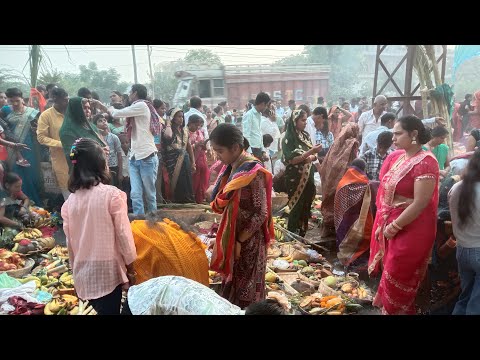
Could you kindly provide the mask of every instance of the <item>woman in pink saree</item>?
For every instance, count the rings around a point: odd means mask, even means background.
[[[393,140],[398,150],[389,155],[383,164],[380,174],[381,183],[377,197],[377,211],[372,234],[368,272],[372,276],[382,271],[380,283],[373,304],[381,308],[384,314],[415,314],[415,300],[419,286],[424,277],[435,238],[437,217],[439,168],[437,161],[432,153],[421,149],[421,145],[429,141],[430,135],[418,118],[414,116],[404,116],[396,123],[393,130]]]

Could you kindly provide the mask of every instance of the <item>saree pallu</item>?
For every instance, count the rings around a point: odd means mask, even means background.
[[[263,186],[264,190],[259,189],[258,193],[251,193],[250,209],[252,210],[250,221],[254,220],[256,224],[250,224],[249,230],[256,230],[260,232],[265,243],[269,243],[274,238],[273,222],[271,212],[272,175],[260,164],[258,160],[251,155],[245,152],[241,155],[240,164],[233,173],[231,164],[224,169],[223,173],[219,175],[212,194],[213,200],[211,203],[212,210],[223,215],[217,234],[214,252],[212,256],[211,267],[214,270],[227,276],[232,273],[233,265],[233,251],[237,235],[243,228],[237,228],[237,223],[240,218],[240,203],[242,192],[245,188],[249,186],[261,172],[264,176],[264,182]],[[258,197],[266,197],[266,202],[259,201]],[[263,214],[257,214],[266,210],[266,218],[262,219]],[[256,204],[259,211],[255,212]],[[259,228],[254,229],[255,225]],[[248,205],[246,209],[248,212]]]
[[[214,270],[223,274],[224,278],[222,292],[222,296],[234,304],[244,308],[250,304],[265,299],[265,291],[266,249],[270,241],[274,240],[274,234],[271,210],[272,175],[257,161],[251,155],[244,152],[241,156],[240,163],[233,174],[231,165],[227,167],[217,180],[214,192],[214,200],[211,205],[214,211],[223,215],[218,230],[210,267]],[[239,260],[234,258],[235,244],[238,236],[243,230],[253,235],[241,244],[241,251]]]
[[[183,231],[178,224],[165,218],[162,222],[159,222],[151,226],[145,220],[137,220],[132,222],[131,226],[136,248],[137,257],[134,263],[134,267],[137,274],[137,284],[156,277],[169,275],[182,276],[198,282],[206,286],[209,284],[208,265],[208,261],[205,251],[206,246],[201,241],[195,234]]]
[[[371,207],[372,194],[373,192],[370,187],[368,177],[360,170],[354,167],[349,168],[337,187],[337,191],[335,197],[334,215],[337,243],[337,257],[344,266],[348,266],[364,254],[369,250],[373,219]]]
[[[334,204],[336,189],[341,179],[344,175],[348,166],[356,157],[359,146],[359,142],[357,138],[359,134],[359,128],[357,124],[352,123],[348,123],[343,129],[339,137],[335,138],[334,142],[321,165],[320,174],[322,185],[322,200],[321,211],[323,218],[323,227],[332,231],[334,228]]]
[[[40,145],[37,140],[36,134],[34,135],[31,128],[31,123],[38,115],[40,111],[26,106],[24,114],[18,114],[12,111],[6,118],[10,125],[14,136],[19,142],[27,145],[32,150],[21,150],[23,157],[30,163],[30,167],[23,167],[16,164],[17,157],[15,151],[9,151],[8,164],[10,171],[17,173],[22,179],[22,190],[28,198],[40,206],[44,206],[40,196],[43,194],[43,179],[40,168]]]
[[[285,182],[287,186],[287,191],[289,200],[288,205],[289,212],[288,221],[288,230],[303,236],[305,235],[308,228],[308,221],[310,217],[311,206],[316,194],[316,190],[314,182],[314,169],[311,163],[304,163],[306,164],[287,165],[285,172]]]
[[[400,216],[410,202],[393,203],[395,194],[414,200],[414,185],[416,180],[431,179],[438,183],[439,173],[438,163],[430,152],[422,151],[410,159],[403,161],[405,152],[400,150],[391,154],[385,161],[380,174],[381,183],[377,198],[377,210],[370,246],[370,255],[368,271],[371,276],[379,273],[382,264],[383,270],[379,286],[373,304],[383,308],[384,313],[391,314],[415,314],[415,300],[418,289],[425,275],[436,234],[438,198],[438,186],[435,186],[430,202],[416,219],[399,231],[394,238],[388,240],[384,238],[383,233],[385,227]],[[378,241],[374,238],[377,228],[381,228]]]

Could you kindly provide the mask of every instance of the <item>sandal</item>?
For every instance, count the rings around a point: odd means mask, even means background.
[[[29,167],[32,165],[25,159],[21,159],[23,160],[18,160],[17,159],[16,164],[22,167]]]

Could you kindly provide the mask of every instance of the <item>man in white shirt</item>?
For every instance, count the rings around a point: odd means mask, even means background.
[[[386,97],[382,95],[378,95],[374,100],[374,104],[372,110],[367,111],[361,114],[358,123],[360,129],[360,133],[362,138],[366,137],[370,132],[377,129],[381,125],[380,120],[381,116],[386,113],[386,108],[388,103]]]
[[[284,114],[285,121],[289,119],[291,115],[293,110],[295,110],[296,106],[295,100],[291,99],[293,100],[289,100],[288,103],[289,108]]]
[[[259,92],[256,97],[254,107],[244,114],[242,121],[243,130],[243,134],[245,138],[249,141],[250,145],[250,151],[253,155],[259,159],[262,159],[263,145],[263,137],[261,129],[262,113],[267,109],[270,102],[270,98],[269,95],[263,92]]]
[[[392,131],[389,129],[393,129],[396,119],[396,115],[393,113],[386,113],[381,116],[381,125],[376,129],[372,131],[366,136],[362,140],[362,142],[359,151],[361,157],[365,152],[369,150],[373,150],[377,145],[377,139],[379,134],[385,131]]]
[[[189,111],[184,114],[185,125],[187,128],[189,121],[189,119],[191,115],[195,114],[199,116],[203,119],[203,125],[201,129],[204,135],[204,139],[209,139],[209,135],[208,133],[206,117],[200,110],[202,107],[202,101],[200,97],[196,96],[195,96],[190,99],[190,107]],[[208,142],[207,142],[207,148],[209,151],[210,147],[210,143]]]
[[[270,145],[269,150],[271,150],[270,157],[274,157],[278,151],[278,144],[281,134],[276,121],[276,113],[270,109],[266,111],[269,113],[269,117],[262,117],[261,127],[262,135],[266,135],[267,134],[271,135],[273,139],[273,143]]]
[[[143,199],[145,194],[147,212],[157,211],[155,182],[157,178],[159,162],[157,155],[157,150],[154,140],[154,136],[150,130],[150,126],[151,114],[148,106],[145,101],[147,97],[147,89],[144,85],[138,84],[134,84],[131,89],[129,96],[129,100],[132,105],[123,109],[113,110],[109,113],[115,118],[128,117],[133,118],[133,122],[131,134],[131,145],[129,165],[129,169],[131,185],[131,195],[133,211],[135,215],[145,214]]]
[[[372,131],[363,139],[359,150],[360,152],[360,156],[364,154],[367,150],[373,150],[377,145],[377,139],[380,134],[385,131],[393,132],[393,127],[396,121],[396,115],[393,113],[385,113],[381,118],[381,125],[377,129]],[[434,117],[430,118],[421,120],[425,127],[431,129],[436,126],[445,126],[446,124],[444,119],[440,117]]]

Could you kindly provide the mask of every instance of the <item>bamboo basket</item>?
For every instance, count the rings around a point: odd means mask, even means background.
[[[33,267],[35,263],[36,262],[32,259],[27,258],[25,262],[25,266],[24,267],[20,269],[4,271],[0,271],[0,274],[4,272],[8,275],[15,278],[21,278],[26,275],[29,274]]]

